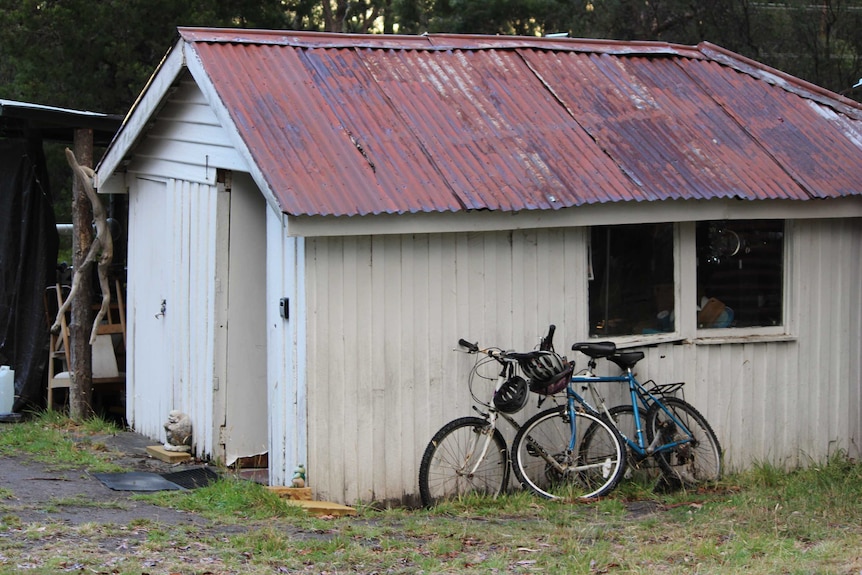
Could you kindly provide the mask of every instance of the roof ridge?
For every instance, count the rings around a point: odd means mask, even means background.
[[[856,120],[862,120],[862,104],[832,91],[722,47],[708,42],[700,42],[697,47],[704,55],[708,59],[754,77],[759,80],[778,86],[792,93],[830,107]]]
[[[181,27],[177,30],[186,42],[234,43],[251,44],[277,44],[295,47],[427,50],[431,51],[459,49],[466,50],[516,49],[527,48],[625,55],[636,55],[645,54],[677,56],[700,59],[704,57],[698,47],[657,41],[626,41],[602,39],[517,36],[498,36],[467,34],[427,34],[417,35],[377,34],[354,34],[304,31],[189,27]]]

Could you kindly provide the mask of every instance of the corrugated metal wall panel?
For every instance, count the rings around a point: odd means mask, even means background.
[[[550,321],[558,324],[557,347],[560,352],[585,336],[586,279],[576,270],[585,269],[585,237],[583,228],[489,233],[339,238],[307,240],[309,311],[308,355],[309,479],[318,497],[350,502],[416,497],[417,468],[423,449],[434,432],[452,418],[472,414],[465,380],[472,364],[469,357],[452,351],[459,337],[509,348],[531,349]],[[694,341],[648,348],[637,370],[641,378],[663,382],[686,381],[685,397],[709,419],[725,449],[730,469],[761,460],[789,466],[821,459],[840,448],[859,458],[862,437],[861,346],[847,335],[860,329],[862,219],[796,222],[790,247],[800,283],[790,286],[798,338],[794,340],[708,344]],[[606,389],[609,398],[621,398],[620,390]]]
[[[531,350],[561,308],[551,293],[568,296],[570,289],[584,294],[582,281],[566,282],[567,263],[583,258],[582,243],[565,239],[582,235],[581,229],[555,231],[363,237],[306,240],[308,268],[307,288],[309,317],[308,430],[309,480],[317,497],[345,501],[398,499],[415,492],[420,454],[433,433],[449,419],[472,413],[467,381],[472,358],[454,351],[461,336],[484,344]],[[562,326],[557,337],[561,344],[572,339]],[[488,392],[487,382],[479,382],[479,387]]]

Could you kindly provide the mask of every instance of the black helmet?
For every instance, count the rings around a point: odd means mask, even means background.
[[[504,413],[513,414],[521,410],[527,404],[529,393],[529,389],[526,380],[519,376],[513,376],[505,382],[494,394],[493,402],[496,409]]]
[[[566,359],[551,351],[538,351],[530,353],[531,357],[521,360],[520,365],[523,372],[530,380],[529,387],[532,392],[549,395],[559,392],[566,387],[570,375],[573,370],[573,365],[566,363]]]

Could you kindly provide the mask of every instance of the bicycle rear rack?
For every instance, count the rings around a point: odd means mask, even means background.
[[[682,389],[686,382],[680,382],[665,384],[658,384],[653,380],[648,380],[642,384],[646,390],[653,395],[661,398],[670,397],[677,397],[684,400],[684,393],[681,393],[682,397],[679,397],[678,392]]]

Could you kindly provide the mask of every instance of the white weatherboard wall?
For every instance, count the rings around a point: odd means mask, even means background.
[[[130,424],[141,434],[164,440],[163,425],[170,410],[177,409],[190,414],[195,428],[195,445],[197,453],[211,453],[215,451],[217,436],[214,431],[212,382],[214,377],[215,348],[213,321],[217,305],[213,279],[216,273],[216,233],[219,201],[228,199],[214,187],[173,180],[164,182],[138,177],[131,184],[129,193],[128,318],[127,417]]]
[[[194,422],[195,453],[224,460],[266,452],[266,329],[264,325],[265,253],[265,203],[249,177],[238,174],[235,199],[217,179],[218,169],[247,172],[246,164],[229,143],[229,138],[197,86],[186,73],[159,111],[127,168],[124,183],[129,195],[129,245],[128,300],[129,352],[127,371],[127,420],[139,433],[164,441],[163,425],[171,408],[187,412]],[[232,225],[238,257],[232,278],[230,253]],[[229,311],[240,324],[232,340],[228,336]],[[234,286],[235,305],[230,307],[230,286]],[[114,191],[119,182],[111,182],[104,191]],[[232,222],[232,203],[238,217]]]
[[[306,240],[308,319],[308,372],[307,376],[309,480],[317,497],[338,501],[399,500],[415,495],[420,454],[434,432],[452,418],[472,414],[466,380],[471,358],[452,352],[459,337],[510,348],[532,349],[550,322],[557,324],[557,350],[568,350],[572,342],[586,337],[586,227],[553,230],[319,238]],[[762,460],[789,466],[823,458],[842,449],[858,458],[862,436],[862,351],[860,345],[862,286],[862,219],[796,220],[788,246],[789,314],[794,336],[786,341],[722,340],[691,337],[684,341],[645,349],[647,356],[637,369],[641,378],[663,382],[686,381],[686,396],[714,426],[732,469]]]
[[[307,465],[307,415],[305,386],[306,378],[306,330],[307,320],[304,277],[305,273],[304,239],[287,237],[283,216],[267,209],[266,227],[267,245],[266,313],[268,354],[266,363],[268,384],[269,460],[269,481],[271,485],[290,485],[295,468],[300,464]],[[283,317],[279,305],[282,298],[286,298],[287,318]]]
[[[585,283],[567,280],[565,269],[585,269],[583,229],[513,232],[370,236],[306,240],[308,319],[308,478],[316,497],[338,501],[392,500],[416,492],[419,457],[432,434],[450,418],[472,414],[466,381],[472,358],[453,351],[460,336],[487,346],[493,344],[531,349],[550,322],[573,325],[586,307]],[[569,341],[563,329],[559,341]]]

